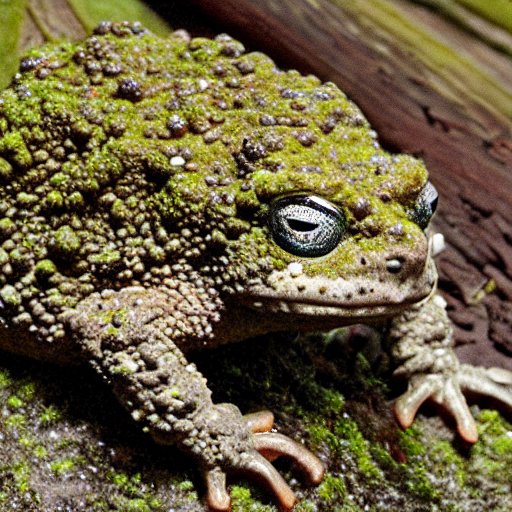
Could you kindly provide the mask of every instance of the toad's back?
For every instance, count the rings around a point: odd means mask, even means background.
[[[315,132],[327,135],[341,129],[345,137],[360,138],[360,132],[370,133],[357,108],[332,84],[321,85],[317,78],[277,70],[272,61],[260,53],[244,54],[242,45],[228,37],[191,40],[178,31],[169,39],[160,39],[133,25],[103,25],[96,30],[96,34],[80,44],[67,43],[31,51],[21,62],[20,72],[0,99],[0,281],[1,315],[11,333],[2,345],[35,355],[45,350],[43,340],[54,346],[68,337],[60,314],[92,293],[108,288],[119,289],[131,285],[154,285],[167,275],[182,272],[185,265],[192,273],[204,268],[207,253],[210,273],[215,273],[215,257],[220,257],[223,241],[239,237],[250,228],[240,217],[242,211],[255,212],[275,191],[266,176],[284,168],[281,162],[272,161],[272,153],[286,149],[291,156],[298,153],[312,190],[326,179],[317,168],[327,152]],[[37,349],[25,347],[19,333],[30,333],[37,339]],[[228,288],[244,276],[223,276],[220,283]],[[259,186],[245,179],[265,166]],[[274,129],[263,141],[259,130]],[[367,144],[375,152],[372,139],[366,134]],[[314,130],[304,130],[314,120]]]

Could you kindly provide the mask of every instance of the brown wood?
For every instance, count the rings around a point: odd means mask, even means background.
[[[512,367],[512,135],[512,62],[511,58],[512,35],[451,1],[447,3],[456,10],[450,13],[431,10],[417,3],[437,4],[433,1],[375,0],[371,2],[326,0],[193,0],[193,4],[224,30],[241,39],[253,48],[265,50],[280,63],[337,83],[362,109],[380,135],[382,144],[393,150],[409,152],[424,158],[442,198],[435,226],[446,236],[448,248],[439,259],[441,286],[450,305],[452,318],[457,326],[457,340],[465,345],[458,348],[462,358],[474,363]]]
[[[21,49],[37,46],[51,40],[77,39],[85,37],[86,33],[84,28],[79,21],[69,4],[68,0],[30,0],[27,5],[22,31],[22,37],[20,43]]]

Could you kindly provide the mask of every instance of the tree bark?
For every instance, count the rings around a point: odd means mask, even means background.
[[[391,150],[411,153],[423,158],[441,195],[440,210],[434,226],[445,235],[448,246],[438,261],[441,287],[450,305],[450,314],[455,324],[459,355],[467,362],[512,368],[512,166],[512,37],[505,23],[500,27],[500,18],[495,16],[483,1],[403,0],[282,0],[278,2],[271,0],[193,0],[193,4],[207,14],[210,26],[214,18],[220,28],[240,38],[254,48],[266,51],[282,65],[297,68],[338,84],[361,108],[379,134],[382,144]],[[512,8],[502,5],[503,20]]]

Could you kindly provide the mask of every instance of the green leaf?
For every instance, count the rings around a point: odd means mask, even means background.
[[[0,89],[8,84],[17,67],[17,60],[11,56],[17,55],[23,19],[26,6],[26,0],[0,0],[0,11],[2,14],[2,23],[3,27],[0,31]]]

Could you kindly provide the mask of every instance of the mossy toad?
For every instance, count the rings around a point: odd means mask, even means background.
[[[216,511],[230,509],[224,476],[233,470],[251,473],[271,487],[283,509],[290,510],[296,498],[269,461],[280,455],[292,456],[314,483],[322,478],[320,461],[300,444],[272,431],[271,413],[243,416],[233,404],[213,404],[205,380],[183,353],[267,332],[290,329],[313,330],[357,323],[381,324],[393,344],[399,373],[410,378],[409,390],[396,403],[396,414],[403,427],[411,423],[420,404],[430,398],[444,406],[455,418],[462,438],[476,442],[476,428],[461,391],[467,390],[488,395],[512,407],[512,375],[504,370],[460,366],[451,347],[451,329],[442,300],[436,293],[436,274],[428,225],[438,199],[422,163],[407,155],[392,156],[381,149],[361,112],[332,84],[322,84],[317,78],[279,70],[264,54],[245,54],[242,45],[228,37],[191,39],[179,30],[167,39],[158,39],[135,24],[104,24],[84,43],[65,43],[31,51],[24,59],[11,87],[0,96],[0,346],[11,351],[60,362],[89,361],[107,380],[130,413],[160,444],[174,443],[197,460],[206,477],[209,506]]]

